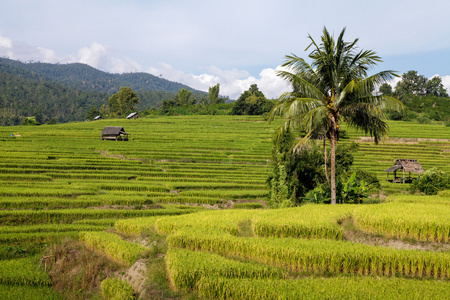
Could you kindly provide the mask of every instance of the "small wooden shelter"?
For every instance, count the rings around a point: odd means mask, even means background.
[[[397,159],[394,165],[388,169],[384,170],[384,172],[388,172],[387,176],[387,180],[396,183],[400,183],[411,182],[413,178],[411,177],[411,173],[419,174],[418,175],[420,178],[420,174],[424,172],[424,170],[418,161],[413,159]],[[389,172],[393,172],[394,176],[394,177],[391,181],[389,178]],[[397,172],[398,170],[402,170],[402,176],[397,176]],[[408,176],[405,176],[406,171],[408,174]]]
[[[136,119],[140,118],[140,115],[136,112],[132,112],[134,113],[130,113],[126,118],[127,119]]]
[[[93,120],[99,120],[103,118],[99,115],[95,117],[94,116]]]
[[[128,141],[128,137],[129,133],[126,133],[123,127],[117,126],[105,126],[102,132],[101,131],[101,136],[102,140],[114,140],[118,141],[119,140],[124,141]]]

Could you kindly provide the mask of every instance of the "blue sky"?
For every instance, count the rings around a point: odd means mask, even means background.
[[[275,76],[274,71],[283,61],[285,55],[292,53],[302,57],[307,57],[308,33],[318,40],[324,26],[337,35],[346,26],[346,41],[359,37],[359,48],[375,50],[384,60],[375,71],[391,69],[401,74],[410,70],[415,70],[428,77],[439,75],[450,93],[450,1],[429,0],[425,1],[382,0],[376,1],[348,0],[335,1],[331,0],[300,1],[286,0],[271,1],[259,0],[183,0],[148,1],[128,0],[0,0],[0,56],[27,61],[57,62],[61,63],[82,62],[102,70],[115,73],[130,72],[146,72],[186,84],[199,89],[206,90],[217,83],[221,84],[221,94],[235,98],[255,82],[268,97],[275,98],[288,89],[285,83]]]

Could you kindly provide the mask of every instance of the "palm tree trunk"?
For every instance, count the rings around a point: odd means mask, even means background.
[[[334,122],[332,122],[331,130],[330,143],[330,156],[331,166],[330,170],[331,180],[331,204],[336,204],[336,171],[335,173],[336,167],[336,146],[337,142],[336,135],[336,128]]]
[[[327,165],[328,161],[327,157],[326,142],[326,137],[324,134],[323,141],[324,157],[325,170],[325,174],[326,178],[328,184],[330,184],[330,182],[328,172],[328,167]]]

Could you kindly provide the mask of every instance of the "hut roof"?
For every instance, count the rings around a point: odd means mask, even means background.
[[[127,135],[129,134],[125,132],[123,127],[117,126],[105,126],[102,132],[101,131],[101,135],[116,135],[123,134]]]
[[[129,119],[135,116],[139,116],[137,112],[132,112],[134,113],[130,113],[126,118],[127,119]]]
[[[101,116],[99,115],[95,117],[94,120],[102,119],[101,118]]]
[[[394,165],[394,166],[391,167],[383,171],[386,172],[391,172],[395,171],[399,169],[402,169],[407,172],[415,173],[420,174],[424,172],[424,170],[418,161],[413,159],[397,159]]]

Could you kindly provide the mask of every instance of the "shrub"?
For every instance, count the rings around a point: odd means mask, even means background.
[[[436,195],[440,191],[450,189],[450,176],[444,172],[436,168],[431,168],[433,169],[428,170],[422,174],[419,180],[415,181],[412,186],[413,190],[418,190],[428,195]]]

